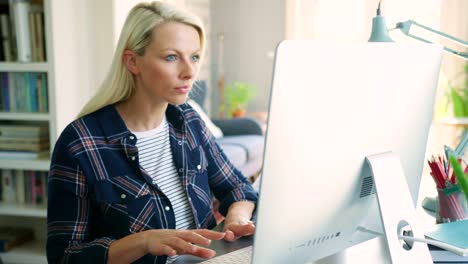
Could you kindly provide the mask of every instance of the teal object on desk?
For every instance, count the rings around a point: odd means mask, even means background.
[[[462,220],[464,221],[459,221],[441,224],[436,225],[433,229],[425,233],[425,236],[429,238],[453,245],[460,248],[468,249],[468,220]]]

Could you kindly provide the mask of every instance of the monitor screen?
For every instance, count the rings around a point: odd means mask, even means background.
[[[435,94],[441,59],[441,50],[439,46],[423,44],[372,43],[344,44],[317,43],[310,41],[284,41],[277,47],[273,76],[263,170],[261,180],[256,234],[255,232],[252,263],[301,263],[318,260],[337,253],[376,236],[359,230],[359,226],[377,231],[382,229],[372,176],[364,171],[366,156],[391,151],[399,157],[413,201],[413,207],[416,203],[425,156],[427,140],[432,118]]]

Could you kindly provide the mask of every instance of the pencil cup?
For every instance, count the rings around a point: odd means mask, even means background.
[[[455,191],[446,189],[438,189],[438,203],[436,203],[436,223],[442,223],[453,222],[468,219],[468,205],[467,200],[464,195],[462,191],[457,188]]]

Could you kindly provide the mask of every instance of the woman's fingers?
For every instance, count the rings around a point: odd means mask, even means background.
[[[176,250],[175,250],[169,246],[167,245],[161,245],[161,251],[163,255],[172,256],[176,255],[177,254]]]
[[[230,224],[227,226],[225,228],[226,235],[225,238],[226,241],[233,241],[239,238],[239,237],[253,235],[255,231],[255,225],[251,222],[247,222],[249,223],[241,224]]]
[[[208,239],[213,240],[219,240],[224,238],[225,234],[224,232],[219,232],[211,230],[205,229],[198,229],[192,231],[195,232]]]
[[[183,239],[184,238],[177,237],[172,240],[171,241],[169,245],[170,247],[174,248],[178,255],[188,254],[203,258],[210,258],[216,255],[216,252],[213,250],[195,245],[190,242]]]
[[[201,235],[196,232],[189,230],[191,231],[186,230],[188,231],[184,231],[180,232],[179,237],[183,239],[188,242],[189,242],[203,246],[207,247],[208,246],[211,244],[211,239],[209,239]]]

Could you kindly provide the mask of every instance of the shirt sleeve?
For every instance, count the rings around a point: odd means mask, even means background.
[[[64,132],[56,143],[52,157],[48,180],[47,243],[46,247],[48,263],[106,263],[109,245],[116,239],[109,237],[103,237],[95,239],[90,236],[90,228],[92,219],[91,210],[91,200],[89,196],[88,187],[81,169],[79,165],[73,157],[69,148],[70,142],[77,137]]]
[[[258,199],[258,195],[248,180],[230,161],[216,142],[214,137],[206,127],[202,121],[201,122],[203,139],[204,141],[203,145],[207,159],[208,166],[207,167],[210,187],[216,198],[220,201],[219,212],[225,216],[230,205],[239,201],[251,201],[256,203]]]

